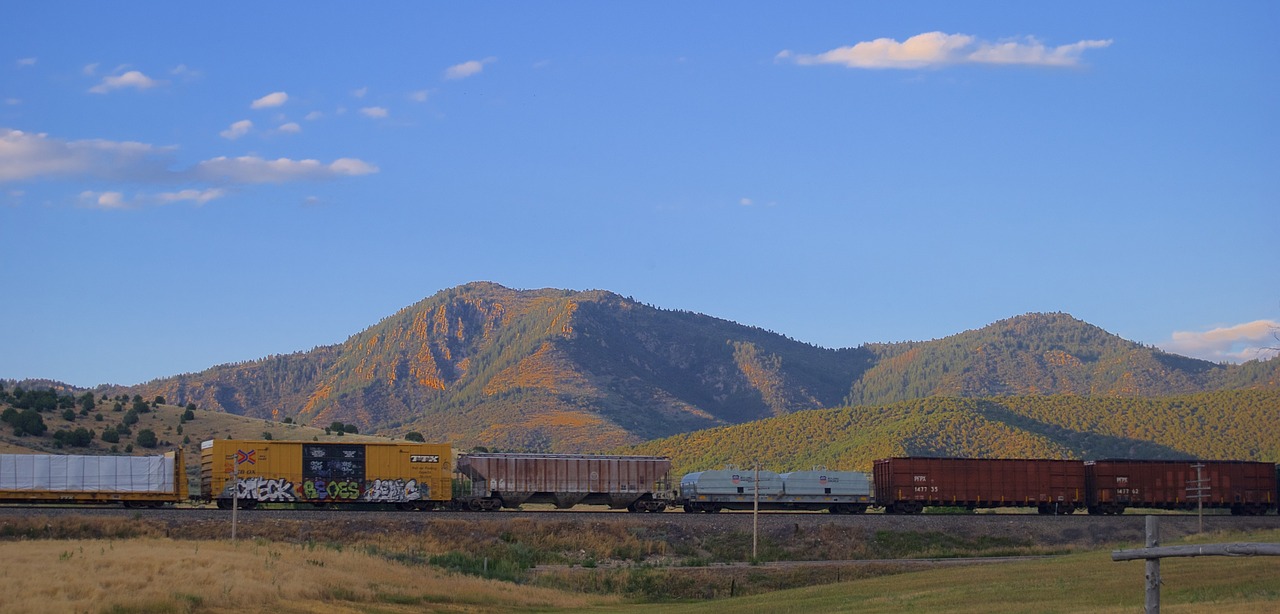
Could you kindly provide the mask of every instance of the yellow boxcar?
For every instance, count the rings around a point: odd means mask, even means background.
[[[308,503],[316,506],[389,504],[404,509],[429,509],[451,499],[452,450],[449,444],[386,443],[351,443],[253,440],[210,440],[202,443],[201,476],[201,494],[204,499],[217,502],[219,507],[230,508],[235,497],[241,507],[250,508],[259,503]]]
[[[129,507],[158,507],[183,501],[188,498],[188,487],[182,452],[178,450],[155,456],[116,456],[9,454],[0,455],[0,503],[119,503]]]

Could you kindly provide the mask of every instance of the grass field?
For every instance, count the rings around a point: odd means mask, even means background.
[[[512,583],[444,570],[453,564],[434,555],[457,551],[455,545],[424,535],[419,541],[404,535],[314,535],[303,541],[289,541],[287,529],[278,537],[245,539],[237,543],[204,538],[171,541],[162,525],[138,519],[32,519],[4,521],[0,537],[0,612],[522,612],[527,611],[662,612],[933,612],[1140,612],[1144,587],[1142,562],[1111,562],[1110,547],[1039,560],[926,568],[884,562],[868,565],[814,566],[795,561],[780,569],[762,566],[641,567],[613,569],[578,568],[573,577],[546,584],[544,574],[514,574]],[[1168,559],[1162,564],[1165,612],[1280,612],[1280,557],[1232,558]],[[532,550],[589,549],[588,541],[628,541],[615,527],[583,527],[581,533],[565,533],[561,524],[518,523],[493,529],[541,536],[524,545]],[[1211,533],[1182,543],[1279,542],[1280,529],[1238,533]],[[468,528],[447,522],[442,528],[466,541],[484,538]],[[395,544],[409,540],[410,551],[401,551]],[[628,547],[647,547],[638,541]]]
[[[663,612],[695,614],[730,611],[739,614],[758,612],[778,613],[857,612],[861,614],[933,612],[1001,614],[1005,613],[1142,612],[1144,596],[1144,566],[1142,562],[1112,563],[1108,551],[1064,556],[1050,560],[942,568],[709,602],[663,605]],[[1273,557],[1237,559],[1209,558],[1169,560],[1162,563],[1162,612],[1280,612],[1280,559]],[[621,607],[600,610],[626,612],[639,608]]]

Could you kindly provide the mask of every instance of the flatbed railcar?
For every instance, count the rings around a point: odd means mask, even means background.
[[[874,461],[873,471],[877,503],[888,513],[918,514],[927,506],[950,506],[968,508],[1030,507],[1042,514],[1069,514],[1086,505],[1086,485],[1084,464],[1080,461],[1043,459],[996,459],[909,457],[897,457]]]
[[[662,512],[670,502],[670,459],[666,457],[604,455],[499,453],[471,453],[458,456],[457,469],[465,484],[463,491],[455,499],[454,506],[475,511],[493,511],[503,508],[516,508],[527,503],[545,503],[563,509],[579,505],[604,505],[612,509],[626,509],[632,512]]]
[[[41,504],[120,504],[126,507],[159,507],[185,501],[189,496],[182,451],[178,449],[161,455],[147,456],[98,456],[76,455],[0,454],[0,503]]]
[[[1121,459],[1085,461],[1088,497],[1087,508],[1091,514],[1121,514],[1129,507],[1142,508],[1194,510],[1200,505],[1209,509],[1228,509],[1233,515],[1262,515],[1277,507],[1277,466],[1273,463],[1241,461],[1168,461]]]
[[[848,514],[863,513],[873,503],[869,475],[861,472],[816,470],[780,474],[770,471],[738,470],[730,468],[689,473],[682,477],[677,503],[686,512],[716,513],[722,510],[806,510]]]
[[[379,507],[389,505],[402,509],[430,509],[447,504],[451,499],[452,448],[446,444],[384,443],[342,443],[260,440],[208,440],[201,444],[201,499],[216,502],[220,508],[240,507],[251,508],[261,503],[300,503],[320,507]]]

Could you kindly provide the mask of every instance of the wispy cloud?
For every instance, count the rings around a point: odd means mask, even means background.
[[[1280,322],[1269,320],[1257,320],[1252,322],[1214,328],[1207,331],[1179,331],[1172,333],[1171,340],[1159,345],[1162,349],[1174,353],[1214,361],[1238,362],[1274,356],[1278,353],[1274,348],[1280,347]]]
[[[496,62],[497,58],[492,57],[479,60],[472,60],[454,65],[446,69],[444,77],[450,80],[454,80],[466,78],[477,74],[483,71],[485,65],[489,63]]]
[[[140,193],[131,198],[126,198],[122,192],[114,191],[84,191],[79,196],[81,205],[90,208],[109,210],[136,209],[145,206],[159,206],[187,202],[202,205],[226,195],[228,190],[221,188],[208,188],[206,189],[186,189],[174,192]]]
[[[252,121],[247,119],[234,122],[226,129],[220,132],[220,136],[229,140],[235,140],[247,134],[252,129],[253,125]]]
[[[368,92],[368,86],[352,90],[351,95],[358,99],[363,99]]]
[[[70,176],[79,176],[125,180],[140,180],[165,175],[171,148],[158,147],[136,142],[120,142],[101,140],[86,140],[68,141],[50,138],[46,135],[0,128],[0,182]]]
[[[360,113],[368,117],[380,119],[388,117],[389,112],[386,108],[373,106],[375,107],[365,107],[360,109]]]
[[[119,89],[130,88],[141,90],[150,89],[159,86],[162,82],[151,78],[136,70],[131,70],[119,75],[109,75],[104,77],[101,83],[89,89],[89,92],[103,94]]]
[[[227,190],[223,188],[209,188],[204,190],[194,189],[187,189],[175,192],[166,192],[155,195],[154,200],[159,204],[168,204],[180,202],[189,201],[202,205],[217,198],[221,198],[227,194]]]
[[[105,208],[124,208],[134,204],[163,204],[188,200],[200,204],[227,195],[226,186],[320,180],[367,175],[380,172],[377,166],[356,158],[340,158],[328,163],[312,159],[297,160],[286,158],[268,160],[253,156],[211,158],[188,168],[171,169],[173,148],[152,146],[144,143],[97,140],[68,141],[0,127],[0,183],[66,178],[137,182],[156,185],[195,184],[199,186],[172,192],[139,195],[128,201],[121,192],[97,191],[80,193],[81,201],[91,206]]]
[[[866,41],[816,54],[803,54],[784,49],[775,56],[776,61],[792,63],[803,66],[833,64],[862,69],[912,69],[931,68],[961,64],[1032,65],[1039,66],[1066,67],[1078,65],[1082,54],[1089,49],[1104,48],[1112,44],[1112,40],[1084,40],[1051,48],[1033,37],[989,42],[964,34],[950,34],[934,31],[913,36],[901,42],[888,38]]]
[[[93,76],[96,72],[100,64],[98,63],[91,63],[84,66],[82,70],[82,73],[87,76]]]
[[[88,206],[103,209],[122,209],[127,208],[131,205],[123,199],[123,193],[111,191],[100,192],[88,191],[84,191],[80,195],[81,202]]]
[[[271,93],[253,101],[251,104],[251,109],[258,109],[276,107],[283,105],[289,98],[285,91]]]
[[[29,57],[27,58],[21,58],[16,61],[16,65],[20,67],[27,67],[34,66],[37,62],[37,57]]]
[[[428,99],[430,94],[429,90],[421,90],[412,92],[408,95],[409,99],[416,102],[426,102]]]
[[[279,126],[277,129],[278,132],[295,134],[301,132],[301,127],[298,123],[294,122],[289,122]]]
[[[243,184],[276,183],[304,180],[320,180],[346,176],[357,176],[375,173],[379,170],[376,166],[354,158],[342,158],[328,164],[313,159],[295,160],[284,158],[268,160],[252,156],[234,158],[220,157],[201,162],[194,168],[194,174],[199,178],[210,181]]]

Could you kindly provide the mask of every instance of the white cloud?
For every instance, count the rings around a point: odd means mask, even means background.
[[[356,158],[339,158],[326,164],[314,159],[295,160],[286,158],[267,160],[253,156],[212,158],[185,169],[170,169],[172,148],[151,146],[143,143],[96,140],[67,141],[0,127],[0,182],[65,178],[136,182],[158,185],[189,184],[205,184],[177,191],[136,195],[128,201],[120,191],[91,191],[81,193],[80,198],[88,206],[103,208],[126,208],[131,206],[191,201],[201,205],[229,194],[227,187],[239,184],[277,183],[297,181],[313,181],[367,175],[380,172],[377,166]]]
[[[256,109],[276,107],[283,105],[288,99],[288,94],[284,92],[274,92],[255,100],[251,104],[251,109]]]
[[[83,67],[82,73],[87,76],[93,76],[96,72],[100,64],[98,63],[91,63]]]
[[[345,176],[359,176],[378,172],[378,167],[360,160],[351,158],[341,158],[327,165],[313,159],[297,160],[283,158],[268,160],[252,156],[245,156],[235,158],[219,157],[201,162],[194,169],[195,176],[204,180],[246,184],[267,183],[278,183],[303,180],[319,180]]]
[[[220,132],[220,136],[229,140],[235,140],[245,135],[252,129],[253,125],[252,121],[246,119],[234,122],[227,129]]]
[[[473,60],[465,62],[449,67],[445,72],[445,78],[453,80],[466,78],[482,72],[485,64],[495,62],[497,58],[492,57],[481,60]]]
[[[418,90],[420,91],[411,92],[408,96],[410,100],[417,102],[426,102],[428,99],[430,94],[429,90]]]
[[[876,69],[912,69],[936,67],[959,64],[991,64],[1053,66],[1064,67],[1077,65],[1083,52],[1088,49],[1108,47],[1112,40],[1085,40],[1055,47],[1048,47],[1033,37],[995,42],[984,41],[967,34],[950,34],[934,31],[913,36],[901,42],[888,38],[860,42],[851,46],[837,48],[818,54],[800,54],[785,50],[777,54],[775,59],[802,65],[838,64],[851,68]]]
[[[210,188],[202,190],[192,189],[187,189],[176,192],[169,192],[157,194],[154,198],[155,202],[162,204],[168,204],[185,201],[192,201],[199,205],[203,205],[208,202],[226,195],[227,190],[222,188]]]
[[[1258,320],[1251,322],[1214,328],[1204,332],[1178,331],[1173,333],[1170,340],[1159,346],[1169,352],[1214,361],[1239,362],[1273,356],[1278,353],[1273,348],[1280,347],[1280,339],[1276,339],[1280,331],[1280,322],[1268,320]]]
[[[301,128],[299,124],[295,122],[289,122],[279,126],[277,129],[278,132],[287,133],[301,133]]]
[[[90,176],[109,179],[147,179],[165,174],[167,149],[135,142],[117,142],[101,140],[66,141],[49,137],[45,134],[34,134],[0,127],[0,182],[64,176]]]
[[[134,70],[118,75],[111,75],[104,77],[101,83],[89,89],[89,92],[104,94],[114,90],[126,88],[134,88],[140,90],[144,90],[159,86],[162,82],[148,77],[139,71]]]
[[[202,77],[201,71],[195,70],[184,64],[179,64],[170,70],[170,74],[185,81],[190,81],[198,79]]]
[[[15,106],[20,105],[22,101],[18,98],[14,97],[9,97],[4,100],[5,105]]]
[[[314,121],[319,119],[324,116],[323,112],[319,111],[312,111],[303,118],[308,121]]]
[[[25,67],[34,66],[37,62],[37,57],[29,57],[27,58],[22,58],[16,61],[16,64],[20,67]]]
[[[387,118],[389,113],[386,108],[374,106],[376,107],[365,107],[360,109],[360,113],[371,118]]]
[[[753,203],[753,199],[744,197],[739,200],[739,204],[743,206],[751,206]]]
[[[353,90],[352,90],[351,94],[356,98],[360,99],[364,98],[368,91],[368,86]]]
[[[97,192],[89,191],[85,191],[80,194],[81,201],[91,207],[106,209],[123,209],[129,207],[129,203],[125,202],[122,193],[111,191]]]

